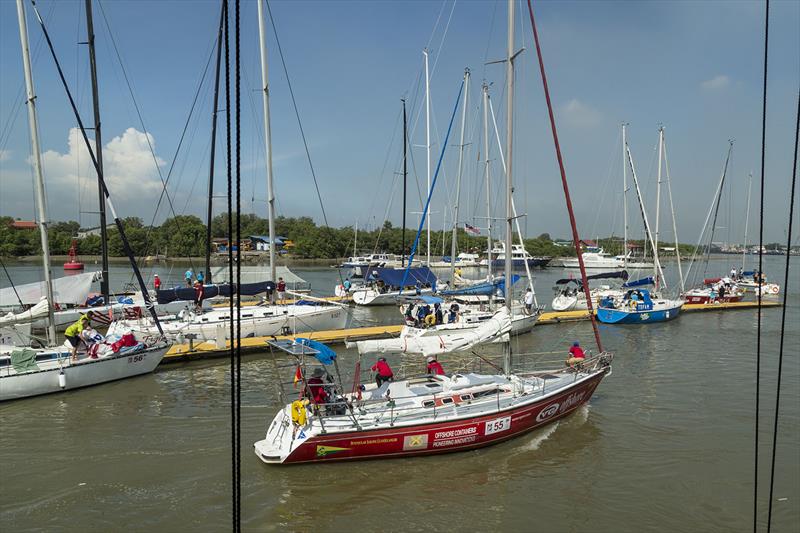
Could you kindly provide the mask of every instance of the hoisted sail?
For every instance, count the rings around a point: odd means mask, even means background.
[[[92,283],[99,280],[102,275],[98,272],[88,272],[55,279],[52,282],[54,302],[60,304],[71,304],[80,305],[85,303],[89,294],[92,290]],[[13,287],[4,288],[0,289],[0,307],[18,307],[20,299],[24,305],[36,305],[46,296],[46,286],[44,281],[19,285],[16,286],[16,295]]]

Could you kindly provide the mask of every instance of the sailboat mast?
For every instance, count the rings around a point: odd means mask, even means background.
[[[406,100],[402,98],[403,118],[403,194],[402,217],[402,241],[401,262],[401,266],[405,268],[406,248],[406,223],[407,201],[407,178],[408,174],[407,169],[407,148],[408,144],[407,135],[407,121]]]
[[[208,188],[207,201],[205,268],[205,283],[210,285],[213,281],[211,271],[211,248],[212,230],[213,186],[214,180],[216,135],[220,79],[222,40],[225,8],[222,6],[217,39],[217,50],[215,70],[215,79],[213,103],[211,135]]]
[[[512,224],[513,216],[512,193],[513,184],[512,163],[513,134],[514,72],[513,62],[514,58],[514,6],[515,0],[508,0],[508,35],[506,67],[507,73],[507,117],[506,124],[507,128],[506,145],[506,206],[505,261],[504,275],[505,291],[505,307],[511,316],[513,294],[512,273]],[[505,347],[503,369],[505,374],[509,375],[511,371],[511,345],[510,340]]]
[[[746,256],[748,243],[748,234],[749,220],[751,199],[752,171],[748,176],[748,188],[747,199],[746,218],[744,232],[744,240],[742,258],[742,271],[745,267]]]
[[[55,344],[56,338],[54,319],[54,304],[47,223],[47,210],[38,131],[38,118],[36,108],[36,96],[33,81],[26,18],[23,0],[17,0],[17,8],[20,38],[26,87],[26,101],[28,109],[28,114],[35,182],[35,190],[37,202],[37,210],[39,222],[46,295],[48,304],[48,319],[47,328],[48,344]]]
[[[513,176],[512,172],[513,162],[512,152],[513,142],[514,66],[514,0],[508,0],[508,44],[506,65],[507,69],[507,92],[506,147],[506,223],[505,246],[505,306],[511,312],[513,293],[513,289],[511,281],[512,261],[512,242],[513,230],[512,226],[513,216],[512,196],[513,182]],[[510,369],[505,369],[507,374]]]
[[[358,227],[358,219],[356,219],[354,230],[354,246],[353,250],[354,258],[358,255],[357,252],[357,247]]]
[[[95,38],[93,27],[92,0],[85,0],[85,6],[87,25],[87,41],[89,53],[93,104],[94,123],[96,154],[98,166],[98,171],[101,175],[103,171],[102,143],[101,126],[99,104],[99,94],[96,69]],[[98,179],[99,222],[100,226],[101,250],[101,268],[102,272],[101,291],[106,305],[110,304],[109,269],[106,217],[106,204],[104,195]]]
[[[430,89],[429,66],[429,53],[427,49],[423,49],[425,67],[426,121],[426,154],[427,176],[427,190],[430,195],[431,188],[431,154],[430,131]],[[431,265],[431,256],[430,252],[431,244],[431,226],[430,217],[427,217],[427,265]]]
[[[451,245],[451,280],[455,280],[455,271],[456,249],[458,222],[458,215],[463,164],[465,127],[468,102],[470,72],[468,68],[464,72],[465,96],[462,112],[462,120],[460,136],[460,146],[458,168],[456,194],[454,209]]]
[[[267,176],[267,187],[269,239],[270,278],[273,282],[277,282],[275,249],[274,204],[272,155],[270,111],[269,102],[268,60],[266,46],[266,28],[264,19],[263,0],[258,0],[258,18],[263,92],[264,123]]]
[[[623,224],[624,228],[623,247],[623,267],[627,269],[628,255],[628,216],[627,193],[628,188],[627,183],[627,170],[626,157],[625,153],[627,144],[626,131],[627,123],[622,122],[622,161],[623,183],[622,196],[623,194],[623,211],[624,217]]]
[[[658,246],[659,242],[660,210],[660,197],[662,177],[663,145],[663,133],[664,129],[662,125],[659,129],[658,156],[657,184],[656,193],[656,208],[655,223],[654,246],[653,251],[655,260],[659,260]],[[656,290],[660,287],[662,280],[657,277],[655,285]]]
[[[491,283],[492,277],[492,229],[491,206],[490,173],[489,145],[488,128],[488,118],[489,88],[485,81],[482,87],[483,97],[483,115],[484,137],[485,171],[486,198],[487,214],[487,257],[488,273],[487,278]]]

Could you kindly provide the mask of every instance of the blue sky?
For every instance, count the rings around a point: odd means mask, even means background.
[[[696,241],[724,162],[728,139],[735,140],[717,240],[742,241],[748,172],[759,174],[764,5],[758,2],[582,2],[539,2],[535,6],[569,179],[582,235],[621,234],[621,163],[619,123],[629,122],[629,139],[650,213],[654,217],[657,124],[664,124],[680,240]],[[422,48],[431,48],[434,166],[465,67],[472,71],[460,221],[484,227],[485,199],[478,154],[483,144],[478,103],[481,82],[489,82],[501,133],[505,131],[505,68],[483,63],[505,56],[507,3],[471,1],[418,2],[275,2],[271,4],[330,223],[334,225],[380,225],[386,216],[399,225],[401,210],[398,171],[401,167],[400,97],[408,97],[414,149],[408,211],[419,211],[425,180],[424,115],[420,115]],[[212,48],[219,16],[218,2],[102,0],[94,9],[107,173],[119,215],[159,221],[170,214],[165,205],[154,212],[161,183],[109,37],[109,26],[120,51],[163,176],[167,176],[201,76]],[[515,197],[528,235],[567,236],[568,225],[525,4],[518,4],[517,44],[527,48],[518,58],[515,112]],[[765,240],[785,240],[795,110],[800,71],[800,2],[774,1],[771,18]],[[76,125],[48,54],[40,44],[34,67],[50,216],[56,220],[79,219],[85,227],[95,224],[96,195],[83,146],[70,130]],[[23,81],[15,2],[0,0],[0,214],[32,219],[34,212],[26,112],[20,104]],[[271,27],[269,39],[276,190],[279,214],[322,218]],[[256,3],[245,0],[242,4],[242,185],[244,210],[266,214]],[[204,213],[210,121],[210,84],[207,77],[168,185],[177,213]],[[92,117],[85,45],[84,2],[41,0],[39,5],[86,122]],[[432,205],[434,227],[451,224],[460,124],[456,122]],[[497,148],[492,141],[493,202],[500,217],[502,202],[495,201],[502,185]],[[42,37],[28,4],[28,26],[33,49]],[[668,204],[662,204],[662,229],[670,225]],[[630,226],[640,233],[641,222],[632,218]],[[408,226],[416,226],[417,215],[409,215]],[[221,198],[214,212],[225,209]]]

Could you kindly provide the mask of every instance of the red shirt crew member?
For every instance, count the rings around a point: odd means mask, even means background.
[[[437,361],[435,357],[431,356],[427,356],[427,370],[428,374],[437,375],[444,375],[445,373],[443,368],[441,364]]]
[[[569,366],[573,366],[577,363],[583,362],[585,358],[585,354],[580,346],[578,341],[575,341],[569,350],[570,357],[567,359],[566,364]]]
[[[154,286],[155,290],[159,290],[161,287],[161,281],[158,275],[156,273],[154,276]]]
[[[327,402],[327,393],[325,389],[323,378],[325,372],[320,368],[315,368],[310,379],[307,382],[308,389],[311,396],[311,401],[316,404],[323,404]]]
[[[385,357],[381,357],[371,368],[371,370],[376,372],[376,383],[379,388],[384,382],[388,382],[393,381],[393,372],[391,368],[386,361]]]

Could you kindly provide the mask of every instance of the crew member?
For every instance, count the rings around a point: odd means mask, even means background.
[[[585,354],[580,346],[578,341],[574,341],[572,345],[569,350],[570,357],[566,361],[567,366],[574,367],[575,364],[582,363],[585,358]]]
[[[161,287],[161,281],[157,273],[154,276],[154,288],[155,290],[159,290]]]
[[[529,316],[532,312],[532,308],[534,303],[533,293],[530,287],[529,287],[526,292],[524,299],[524,303],[526,312]]]
[[[283,301],[286,297],[286,284],[282,277],[279,277],[276,289],[277,289],[277,294],[278,300]]]
[[[371,368],[372,371],[376,372],[376,383],[379,389],[384,382],[389,382],[393,381],[393,372],[391,368],[386,361],[386,358],[380,357],[377,361]]]
[[[444,375],[445,373],[442,365],[438,362],[434,356],[428,356],[426,360],[427,360],[427,370],[428,374],[435,375]]]
[[[191,269],[188,269],[185,273],[185,278],[186,286],[188,287],[192,287],[192,281],[193,273]]]
[[[435,321],[436,325],[443,324],[443,312],[441,308],[441,304],[439,303],[435,303],[434,308]]]
[[[313,370],[312,377],[307,380],[308,391],[311,401],[316,404],[323,404],[327,403],[327,393],[325,389],[323,377],[324,375],[324,370],[318,367]]]
[[[74,323],[68,327],[65,332],[65,336],[72,346],[72,350],[71,357],[72,361],[77,361],[77,353],[78,347],[81,341],[80,337],[83,330],[89,327],[90,321],[87,315],[84,314]]]
[[[200,280],[196,280],[194,284],[195,298],[194,302],[197,313],[202,313],[202,303],[204,296],[204,285]]]

